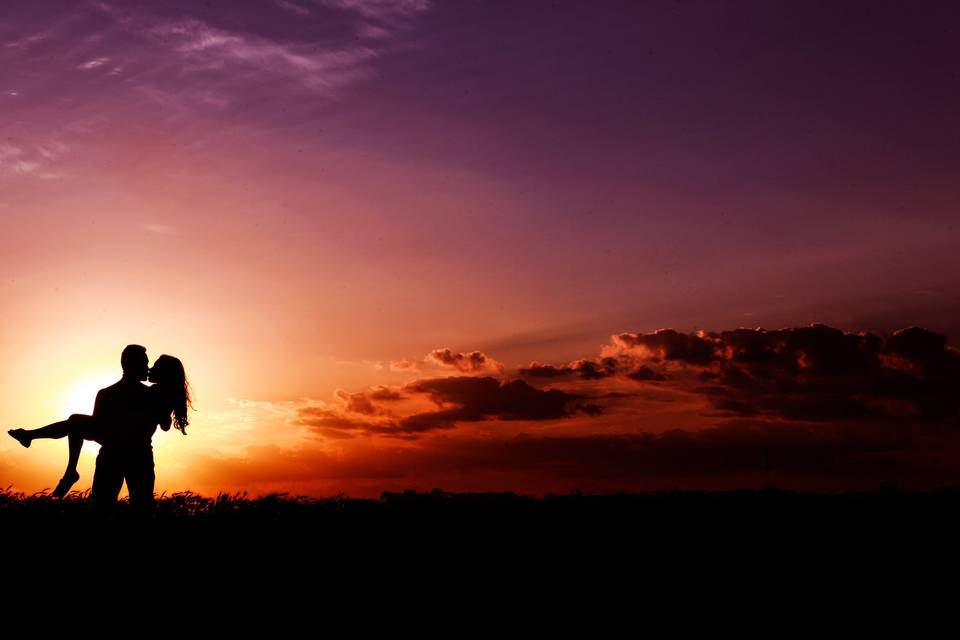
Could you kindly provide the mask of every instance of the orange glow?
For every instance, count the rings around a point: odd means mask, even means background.
[[[63,404],[63,412],[65,416],[76,413],[92,415],[97,391],[114,383],[119,379],[115,373],[102,373],[89,376],[72,386],[65,395],[65,400]]]

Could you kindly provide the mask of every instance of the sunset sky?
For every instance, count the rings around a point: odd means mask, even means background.
[[[156,433],[157,491],[377,495],[386,490],[558,492],[779,486],[798,489],[875,488],[886,479],[908,488],[960,483],[960,214],[960,9],[956,3],[313,0],[166,2],[8,0],[0,24],[0,424],[31,429],[91,409],[96,391],[120,379],[120,351],[130,342],[182,358],[196,398],[188,434]],[[0,443],[0,485],[28,493],[56,485],[66,461],[66,440],[39,440],[28,450],[6,435]],[[85,445],[77,490],[90,487],[98,444]]]

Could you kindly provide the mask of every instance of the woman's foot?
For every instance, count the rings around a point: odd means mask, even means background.
[[[8,433],[14,438],[20,442],[22,446],[29,448],[31,443],[31,438],[24,428],[9,429]]]
[[[78,481],[80,476],[76,471],[68,472],[59,482],[57,486],[53,491],[51,495],[54,497],[61,497],[65,496],[73,485]]]

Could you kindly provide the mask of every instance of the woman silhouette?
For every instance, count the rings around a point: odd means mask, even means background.
[[[187,409],[192,408],[189,386],[182,363],[179,359],[168,355],[160,355],[149,372],[148,380],[154,384],[149,389],[152,399],[149,409],[156,417],[156,423],[167,432],[172,424],[185,435],[188,424]],[[68,419],[30,430],[20,428],[7,431],[25,447],[29,447],[33,439],[68,437],[69,456],[65,473],[51,495],[55,497],[64,497],[79,479],[77,466],[83,441],[90,440],[103,444],[104,426],[94,416],[83,414],[73,414]]]

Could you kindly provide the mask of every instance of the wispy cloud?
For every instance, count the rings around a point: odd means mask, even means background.
[[[380,39],[389,37],[391,33],[388,29],[369,23],[364,23],[359,28],[357,33],[361,38],[370,39]]]
[[[282,9],[300,16],[307,16],[312,15],[312,11],[308,8],[287,0],[274,0],[274,4]]]
[[[78,69],[85,70],[92,70],[103,66],[110,61],[110,57],[100,57],[88,61],[81,64],[77,66]]]
[[[378,51],[366,46],[320,49],[313,46],[278,42],[255,36],[231,32],[216,28],[196,19],[188,19],[175,22],[166,22],[155,25],[149,32],[161,42],[173,42],[175,51],[185,58],[206,63],[217,61],[242,65],[266,75],[296,79],[305,88],[325,91],[333,95],[339,88],[369,75],[366,63],[378,57]]]
[[[53,140],[33,145],[33,152],[29,154],[25,147],[7,143],[0,143],[0,175],[15,176],[29,176],[46,180],[60,179],[66,175],[59,171],[51,170],[50,165],[59,158],[69,151],[69,146],[59,141]]]
[[[335,8],[354,11],[364,16],[383,20],[422,12],[430,9],[430,2],[426,0],[319,0],[320,4]]]
[[[289,91],[291,79],[299,89],[333,98],[339,97],[344,88],[374,75],[373,63],[387,51],[386,39],[392,30],[405,27],[389,23],[389,18],[409,15],[426,10],[429,5],[424,2],[357,2],[339,0],[319,3],[328,13],[331,9],[360,15],[370,19],[385,19],[384,24],[360,27],[368,37],[360,44],[354,37],[356,29],[346,29],[338,35],[325,32],[318,22],[315,38],[303,37],[310,30],[301,30],[299,38],[281,38],[273,34],[239,31],[187,13],[175,19],[100,2],[91,5],[129,34],[145,38],[160,52],[166,52],[167,57],[158,59],[159,68],[168,68],[175,59],[178,76],[178,93],[182,87],[182,73],[207,74],[203,82],[214,80],[219,87],[228,86],[239,92],[249,88],[256,79],[281,81]],[[289,13],[297,14],[300,20],[318,20],[310,8],[290,0],[275,0],[274,4]],[[107,65],[111,58],[100,57],[81,63],[78,68],[88,70]],[[110,74],[120,73],[121,69],[115,66]]]
[[[14,49],[25,48],[46,40],[52,36],[57,31],[53,27],[18,39],[16,40],[5,43],[5,48]]]
[[[22,175],[32,173],[39,167],[39,163],[30,161],[18,160],[13,162],[11,166],[14,173]]]
[[[32,173],[40,166],[38,162],[24,158],[24,150],[20,147],[8,144],[0,144],[0,172],[10,174],[23,175]]]
[[[161,235],[172,235],[176,234],[176,229],[169,225],[154,223],[144,222],[140,224],[141,228],[150,233]]]
[[[47,143],[35,145],[37,152],[44,158],[48,160],[53,160],[62,156],[69,151],[69,146],[58,140],[55,140]]]

